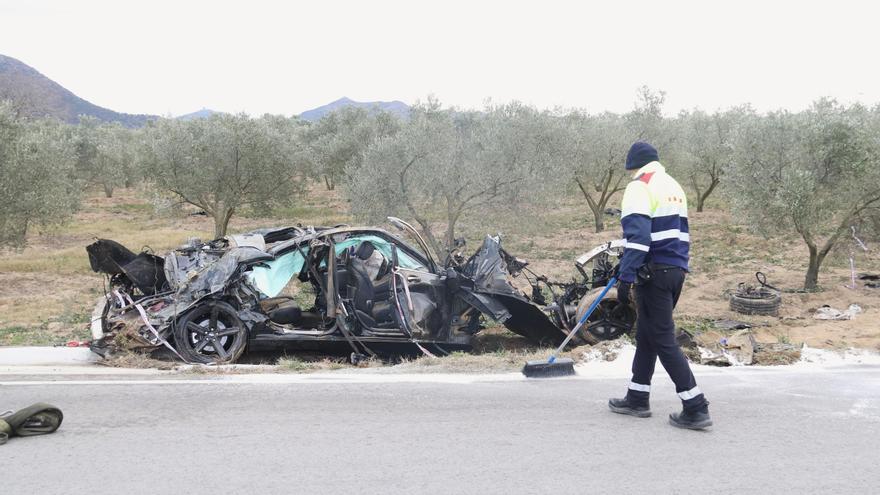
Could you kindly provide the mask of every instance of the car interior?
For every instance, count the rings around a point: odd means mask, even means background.
[[[322,242],[314,243],[308,246],[299,246],[267,262],[253,268],[249,274],[250,282],[264,297],[259,304],[277,333],[314,333],[331,332],[335,325],[335,319],[326,317],[326,304],[327,262],[330,244]],[[407,252],[400,250],[388,240],[372,234],[350,235],[334,243],[334,286],[342,298],[350,302],[359,323],[366,328],[396,332],[400,327],[394,296],[393,265],[392,258],[396,255],[398,265],[412,270],[427,271],[425,265]]]

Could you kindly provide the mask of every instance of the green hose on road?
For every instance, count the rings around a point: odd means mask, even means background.
[[[53,433],[61,426],[63,415],[60,409],[47,403],[37,403],[16,412],[10,411],[6,413],[0,414],[0,445],[7,443],[8,438],[16,436],[32,436]]]

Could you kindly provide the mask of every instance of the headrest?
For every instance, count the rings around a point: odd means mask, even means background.
[[[360,259],[365,261],[369,259],[372,255],[375,250],[375,246],[369,241],[363,241],[358,247],[355,254]]]

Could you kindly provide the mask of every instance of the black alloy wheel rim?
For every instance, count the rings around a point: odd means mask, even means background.
[[[230,351],[235,345],[242,327],[235,325],[228,313],[217,306],[209,306],[190,319],[186,326],[189,345],[195,353],[208,356],[213,355],[222,360],[228,359],[231,355]]]
[[[620,303],[615,300],[603,300],[598,306],[593,314],[588,320],[586,330],[597,339],[602,340],[612,340],[630,332],[632,330],[635,319],[635,312],[630,308],[620,308]]]

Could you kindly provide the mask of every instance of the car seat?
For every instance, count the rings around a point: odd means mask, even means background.
[[[363,241],[354,251],[353,255],[348,258],[347,275],[348,273],[347,293],[351,298],[358,318],[364,326],[374,328],[389,328],[397,326],[394,316],[393,292],[391,288],[391,275],[387,261],[379,269],[375,279],[371,277],[368,262],[377,250],[370,241]]]

